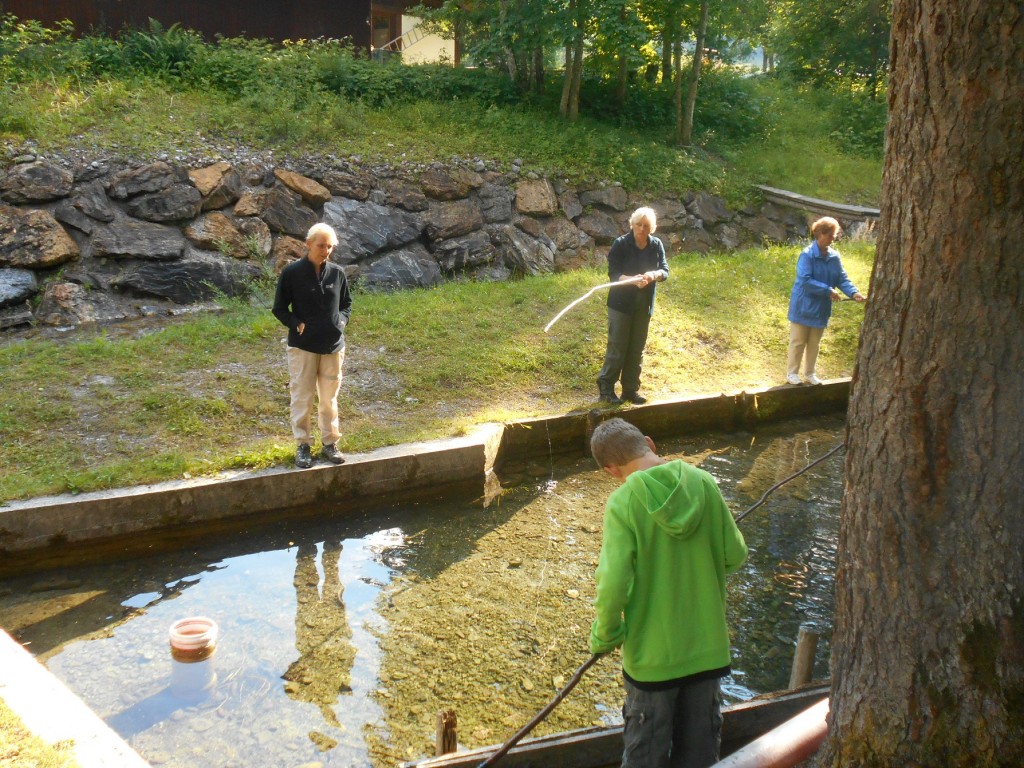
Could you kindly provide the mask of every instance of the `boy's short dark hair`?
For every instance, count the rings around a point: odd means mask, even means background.
[[[593,457],[601,467],[616,466],[623,466],[647,453],[649,448],[644,435],[637,427],[620,418],[611,418],[601,423],[594,431],[591,438],[591,449]]]

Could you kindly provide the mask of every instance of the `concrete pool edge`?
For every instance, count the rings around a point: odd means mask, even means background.
[[[4,631],[0,629],[0,697],[30,731],[46,744],[53,745],[63,742],[72,742],[71,751],[80,768],[151,768],[149,764],[74,694],[27,651]]]
[[[571,453],[584,456],[593,427],[610,416],[622,416],[654,438],[751,428],[757,424],[836,412],[846,408],[851,380],[840,379],[817,386],[789,386],[652,403],[637,407],[592,410],[483,426],[463,437],[389,447],[349,457],[341,466],[321,464],[306,470],[279,467],[97,492],[44,497],[0,504],[0,553],[9,564],[0,570],[0,578],[23,568],[44,567],[48,556],[63,549],[106,541],[125,541],[144,532],[179,530],[218,523],[226,525],[257,515],[331,503],[330,514],[341,514],[367,505],[435,497],[439,488],[471,485],[483,495],[495,468],[504,463]]]

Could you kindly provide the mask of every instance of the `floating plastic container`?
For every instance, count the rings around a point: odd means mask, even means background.
[[[169,634],[172,662],[170,691],[175,696],[192,701],[198,701],[207,696],[216,683],[217,677],[212,660],[219,634],[219,629],[213,620],[203,617],[192,617],[179,620],[172,625]]]
[[[176,621],[170,628],[169,636],[172,659],[184,663],[193,663],[205,660],[214,654],[219,634],[218,625],[211,619],[203,617],[191,617]]]

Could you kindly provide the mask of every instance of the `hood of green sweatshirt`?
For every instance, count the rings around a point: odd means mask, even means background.
[[[698,527],[705,512],[705,489],[702,479],[702,472],[684,464],[683,460],[674,460],[649,469],[635,472],[627,477],[625,484],[632,494],[640,501],[656,523],[672,536],[683,538],[690,536]]]

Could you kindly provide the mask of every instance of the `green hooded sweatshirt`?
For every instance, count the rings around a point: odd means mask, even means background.
[[[645,470],[633,472],[610,496],[605,509],[603,541],[596,577],[595,619],[591,627],[590,646],[592,653],[608,652],[621,645],[624,672],[638,682],[662,682],[730,666],[730,646],[726,617],[726,573],[734,572],[746,561],[747,546],[711,474],[677,459]]]

